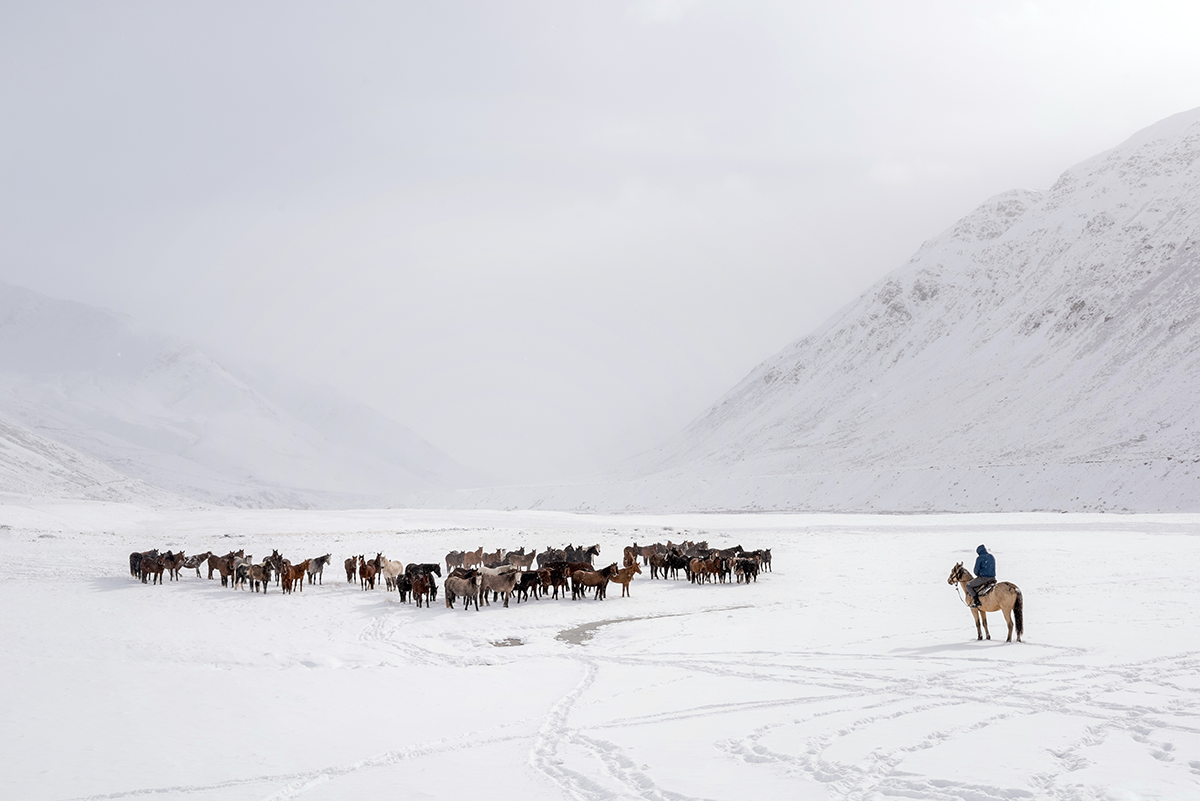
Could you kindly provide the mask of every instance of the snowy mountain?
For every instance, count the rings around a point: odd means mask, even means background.
[[[457,501],[467,505],[631,509],[1027,510],[1200,510],[1200,113],[1200,109],[1171,117],[1069,170],[1046,192],[1014,190],[992,198],[936,238],[828,323],[761,364],[695,422],[663,446],[585,484],[461,493]]]
[[[6,463],[0,451],[0,467],[14,465],[0,485],[0,491],[41,494],[67,490],[67,497],[91,497],[98,482],[127,481],[133,494],[156,502],[175,494],[205,502],[246,506],[336,506],[393,504],[413,491],[468,485],[479,478],[402,426],[328,388],[313,386],[277,372],[241,370],[238,375],[191,345],[139,328],[120,315],[0,283],[0,412],[11,424],[12,436],[0,425],[3,443],[36,441],[35,453],[74,454],[54,461],[57,479],[40,488],[38,472],[18,468],[32,462],[24,457]]]

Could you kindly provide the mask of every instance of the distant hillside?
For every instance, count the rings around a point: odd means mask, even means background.
[[[44,296],[0,282],[0,413],[43,443],[54,443],[91,460],[76,479],[66,478],[67,463],[60,463],[59,478],[44,487],[72,488],[99,481],[96,462],[121,477],[191,499],[217,504],[306,507],[394,504],[417,491],[468,485],[480,481],[479,475],[458,464],[396,422],[329,389],[311,385],[278,372],[232,371],[191,345],[139,328],[126,318],[107,311]],[[39,473],[13,468],[12,487],[37,487]],[[80,489],[67,497],[91,497]]]
[[[1200,162],[1200,109],[1162,120],[1114,148],[1071,168],[1046,192],[1016,190],[994,197],[939,236],[827,324],[762,364],[677,437],[607,474],[574,486],[513,488],[440,496],[462,505],[616,509],[1058,510],[1200,510]]]

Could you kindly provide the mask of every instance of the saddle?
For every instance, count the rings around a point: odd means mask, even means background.
[[[982,597],[990,593],[995,588],[997,581],[994,577],[991,578],[977,590],[977,596]]]

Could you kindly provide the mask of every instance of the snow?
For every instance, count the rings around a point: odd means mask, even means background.
[[[1200,629],[1189,611],[1200,599],[1185,570],[1200,557],[1200,515],[993,514],[959,515],[778,514],[596,515],[527,511],[162,509],[139,504],[11,499],[0,507],[0,584],[3,696],[0,700],[0,783],[6,797],[28,799],[175,797],[225,799],[460,798],[465,790],[501,799],[746,798],[881,799],[1190,799],[1200,796]],[[773,549],[775,570],[751,585],[692,586],[637,577],[625,599],[537,601],[468,612],[400,604],[396,596],[347,584],[340,564],[350,554],[378,552],[403,561],[436,561],[450,549],[600,543],[602,564],[618,558],[621,545],[687,538]],[[323,584],[289,596],[234,591],[191,574],[163,586],[144,586],[128,576],[127,553],[151,547],[266,553],[276,547],[294,558],[333,553]],[[970,615],[945,577],[983,541],[997,556],[1001,578],[1019,584],[1026,600],[1026,643],[1005,644],[1003,618],[992,615],[993,641],[976,642]]]
[[[0,491],[47,497],[141,501],[149,503],[306,507],[388,505],[414,491],[477,484],[483,477],[458,464],[402,425],[328,387],[315,386],[277,370],[226,365],[195,346],[139,327],[128,319],[105,310],[51,298],[0,282],[0,418],[6,418],[8,440],[37,440],[39,453],[54,452],[55,476],[42,482],[39,473],[16,468],[0,472]],[[36,460],[26,454],[12,459],[24,466]],[[119,498],[108,488],[116,483],[125,488]]]
[[[661,446],[605,473],[570,484],[432,493],[423,501],[431,506],[556,508],[586,511],[788,510],[893,511],[1200,511],[1200,210],[1200,115],[1200,108],[1163,121],[1069,170],[1046,192],[1018,189],[995,196],[935,238],[829,322],[762,363],[688,428]]]

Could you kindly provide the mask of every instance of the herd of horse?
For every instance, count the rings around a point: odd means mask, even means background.
[[[445,556],[444,603],[450,609],[461,598],[464,610],[503,599],[505,609],[514,596],[518,603],[543,597],[564,598],[569,588],[573,600],[589,597],[604,601],[609,583],[621,584],[623,597],[630,595],[630,583],[648,565],[651,579],[678,580],[681,571],[691,583],[726,582],[755,583],[761,570],[772,571],[771,549],[748,551],[739,546],[723,549],[709,548],[707,542],[660,543],[640,547],[636,542],[623,548],[622,568],[616,562],[598,570],[593,563],[600,553],[599,546],[552,548],[537,552],[495,550],[452,551]],[[204,566],[211,581],[218,574],[223,586],[266,592],[273,578],[284,594],[303,589],[304,581],[323,583],[323,571],[333,558],[328,554],[292,563],[276,550],[256,564],[241,550],[218,556],[211,551],[195,555],[154,550],[129,554],[130,573],[144,583],[161,584],[164,572],[170,580],[179,580],[182,569],[195,569],[198,579]],[[358,582],[362,590],[374,590],[380,576],[387,591],[396,591],[402,601],[428,606],[437,599],[441,563],[411,563],[389,560],[380,552],[371,560],[360,554],[344,560],[347,583]],[[1023,636],[1023,595],[1012,582],[993,582],[980,592],[980,606],[971,608],[979,639],[991,639],[986,614],[999,611],[1006,618],[1009,642]],[[960,562],[953,567],[947,583],[964,589],[973,577]]]
[[[481,547],[471,551],[452,551],[444,557],[446,572],[442,590],[446,608],[453,608],[460,599],[464,610],[501,601],[506,609],[512,597],[519,603],[533,599],[565,597],[569,589],[573,600],[589,597],[604,601],[609,583],[622,585],[622,597],[630,596],[630,585],[636,575],[643,574],[642,565],[649,566],[652,579],[678,579],[681,571],[691,583],[756,581],[760,570],[771,570],[771,549],[747,551],[740,546],[724,549],[709,549],[707,542],[660,543],[646,547],[635,544],[623,548],[623,567],[614,563],[602,568],[595,568],[600,546],[570,546],[526,553],[525,548],[487,552]],[[211,551],[195,555],[156,549],[129,554],[130,574],[144,583],[161,584],[164,572],[170,580],[179,580],[181,569],[195,569],[198,579],[206,566],[209,581],[219,576],[222,586],[266,592],[273,578],[284,594],[303,589],[304,582],[323,584],[323,570],[333,560],[330,553],[293,563],[276,550],[257,563],[241,549],[219,556]],[[381,579],[386,591],[396,591],[402,601],[426,607],[438,599],[438,579],[443,577],[441,563],[405,563],[388,559],[380,552],[368,559],[364,553],[344,560],[347,583],[358,583],[362,591],[374,590]]]

